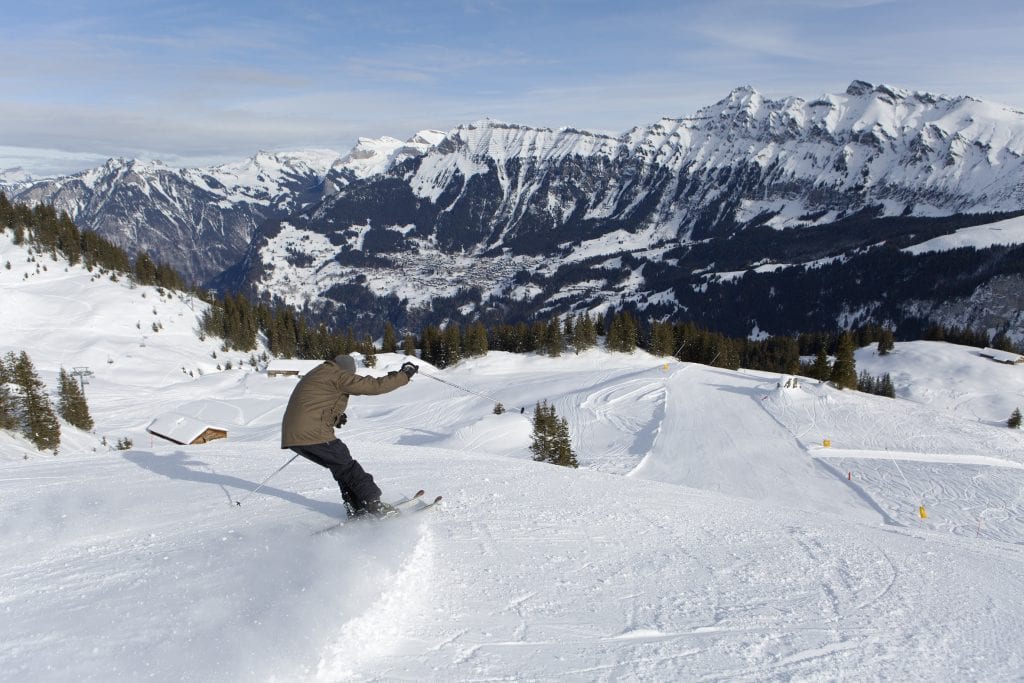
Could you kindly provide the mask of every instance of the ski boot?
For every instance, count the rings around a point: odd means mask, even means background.
[[[366,503],[363,513],[374,517],[378,519],[386,519],[399,516],[400,511],[393,506],[385,502],[378,500],[373,500]]]

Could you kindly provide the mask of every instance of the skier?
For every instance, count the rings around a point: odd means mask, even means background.
[[[368,514],[381,518],[399,514],[394,507],[380,500],[381,491],[371,476],[353,459],[347,446],[334,435],[333,428],[339,428],[348,421],[345,412],[350,395],[376,395],[389,392],[407,384],[419,369],[412,362],[404,362],[399,371],[393,371],[380,378],[356,375],[355,360],[347,354],[338,356],[332,361],[326,361],[302,378],[291,394],[282,422],[282,449],[289,449],[330,470],[339,486],[348,517]]]

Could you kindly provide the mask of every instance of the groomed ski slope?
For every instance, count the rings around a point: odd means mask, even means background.
[[[403,392],[353,402],[353,422],[370,423],[348,439],[389,494],[424,488],[448,498],[441,510],[389,524],[352,527],[336,535],[312,536],[340,512],[333,483],[313,465],[298,460],[240,508],[231,504],[287,458],[276,446],[275,416],[260,413],[261,399],[284,398],[294,381],[234,371],[233,389],[218,375],[216,406],[240,416],[229,440],[201,447],[161,446],[6,462],[2,479],[4,558],[0,578],[4,651],[0,666],[7,680],[220,680],[230,677],[252,680],[715,679],[719,680],[909,678],[927,680],[1015,678],[1024,670],[1018,647],[1024,616],[1020,521],[1003,528],[1009,536],[996,541],[965,527],[966,511],[951,535],[941,510],[959,501],[929,500],[930,520],[919,520],[884,469],[891,461],[864,458],[854,494],[824,506],[813,498],[782,505],[760,481],[745,491],[734,481],[731,495],[587,470],[569,471],[503,455],[398,442],[436,430],[432,424],[398,430],[411,419],[427,423],[424,407],[482,425],[477,431],[493,433],[505,422],[510,439],[521,438],[524,415],[490,415],[489,405],[445,398],[445,387],[422,376]],[[747,374],[678,364],[669,372],[650,370],[672,406],[677,384],[691,395],[709,391],[691,378],[712,378],[731,400],[706,400],[733,425],[770,415],[742,390],[753,381]],[[981,499],[1008,488],[994,485],[1002,477],[1024,486],[1019,467],[943,464],[944,476],[958,476]],[[808,483],[832,484],[814,459],[806,453]],[[905,460],[901,466],[911,481],[922,482],[934,472]],[[610,367],[613,357],[596,353],[566,365]],[[700,435],[677,433],[694,454],[708,451]],[[389,443],[370,438],[373,423],[396,439]],[[179,387],[181,401],[195,400],[195,382]],[[479,374],[453,372],[454,382],[467,383]],[[1020,499],[1002,511],[1020,520]],[[771,443],[761,443],[758,457],[773,458]],[[778,451],[793,458],[791,437]],[[710,444],[718,443],[722,430],[708,430]],[[496,356],[493,365],[520,361]],[[619,371],[636,379],[635,367]]]
[[[493,353],[440,372],[428,366],[409,386],[386,396],[353,398],[343,436],[391,499],[420,488],[447,498],[436,512],[315,535],[341,513],[338,494],[326,471],[299,459],[241,506],[232,505],[291,455],[277,448],[279,421],[295,379],[267,377],[248,368],[215,372],[217,341],[195,339],[188,303],[56,268],[25,281],[16,270],[0,277],[0,297],[16,324],[5,330],[0,351],[27,349],[50,387],[59,365],[89,364],[96,373],[87,389],[97,433],[84,434],[67,427],[59,456],[38,454],[21,439],[0,434],[0,681],[439,680],[1015,680],[1024,676],[1024,440],[1002,424],[1024,389],[1023,367],[1000,366],[952,344],[906,343],[885,359],[861,349],[857,366],[894,373],[902,401],[841,392],[805,379],[791,389],[775,374],[726,370],[595,350],[554,359]],[[544,398],[568,419],[582,467],[574,472],[529,460],[529,411]],[[168,409],[216,421],[229,429],[229,439],[198,447],[159,442],[143,431],[156,414]],[[496,416],[489,401],[432,380],[428,373],[502,401],[509,411]],[[165,323],[141,345],[138,306]],[[134,438],[134,449],[116,452],[100,445],[99,436]],[[50,334],[38,314],[45,299],[61,331]],[[404,357],[382,353],[376,374],[399,367]],[[14,261],[19,252],[8,244],[0,257]]]
[[[174,447],[34,461],[3,481],[5,557],[3,569],[3,677],[9,680],[288,680],[677,679],[762,680],[767,678],[1010,679],[1021,676],[1022,580],[1020,544],[948,535],[917,524],[871,524],[637,479],[585,471],[571,472],[523,460],[434,449],[363,444],[364,461],[388,491],[408,491],[420,485],[448,495],[444,510],[390,524],[355,526],[336,535],[311,536],[339,512],[334,493],[314,466],[299,462],[282,473],[265,495],[234,509],[229,503],[282,459],[237,444],[201,454]]]

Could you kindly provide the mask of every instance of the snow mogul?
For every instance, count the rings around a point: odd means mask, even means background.
[[[345,353],[323,363],[302,378],[291,394],[282,422],[282,449],[290,449],[317,464],[328,469],[339,486],[348,517],[370,515],[381,518],[397,515],[398,511],[393,506],[380,500],[382,492],[373,479],[351,455],[347,446],[332,431],[347,423],[346,411],[350,395],[377,395],[387,393],[406,385],[419,368],[411,362],[404,362],[399,371],[393,371],[380,378],[357,375],[354,359]]]

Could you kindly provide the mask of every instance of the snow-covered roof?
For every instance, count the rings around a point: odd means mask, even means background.
[[[274,359],[267,365],[267,374],[280,373],[292,374],[296,372],[299,376],[303,376],[323,363],[325,360],[278,359]]]
[[[188,416],[176,413],[166,413],[157,417],[147,428],[149,432],[182,444],[190,444],[209,429],[216,429],[227,432],[225,429]]]
[[[1018,363],[1024,361],[1024,357],[1017,353],[1005,351],[989,347],[982,349],[981,354],[1000,362],[1009,363]]]

